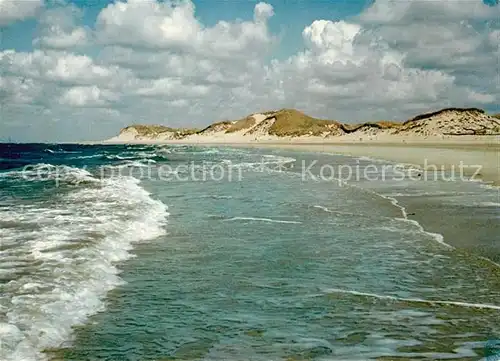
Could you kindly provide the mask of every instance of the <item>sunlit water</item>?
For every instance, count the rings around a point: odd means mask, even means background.
[[[71,360],[252,360],[481,359],[486,341],[500,335],[500,242],[498,190],[476,182],[397,179],[389,172],[384,180],[351,179],[344,182],[307,176],[304,166],[317,176],[325,164],[364,167],[382,162],[335,155],[246,149],[146,146],[2,145],[0,183],[0,351],[2,360],[42,360],[50,358]]]

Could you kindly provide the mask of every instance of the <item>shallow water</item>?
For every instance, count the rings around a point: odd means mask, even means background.
[[[55,146],[35,146],[17,159],[15,166],[42,163],[59,167],[60,171],[40,165],[44,179],[26,180],[18,167],[4,167],[1,182],[0,330],[4,360],[38,360],[52,356],[70,360],[263,360],[447,359],[478,360],[483,354],[484,341],[500,334],[500,281],[498,229],[498,191],[475,183],[395,179],[390,171],[384,181],[368,181],[362,177],[341,182],[325,171],[324,164],[366,167],[376,161],[335,155],[242,149],[151,146]],[[314,163],[309,174],[318,175],[323,171],[326,179],[304,176],[304,169]]]

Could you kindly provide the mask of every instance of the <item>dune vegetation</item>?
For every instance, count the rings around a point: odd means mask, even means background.
[[[269,129],[269,134],[279,136],[302,136],[304,135],[319,136],[326,132],[328,133],[333,131],[337,133],[340,125],[337,121],[313,118],[295,109],[283,109],[276,112],[272,112],[267,116],[275,118],[273,125]]]
[[[123,128],[120,133],[124,133],[129,132],[135,130],[138,137],[148,137],[152,138],[159,137],[165,134],[172,134],[179,138],[194,134],[200,131],[194,128],[172,128],[167,126],[161,125],[146,125],[136,124]]]
[[[500,114],[488,115],[483,110],[475,108],[447,108],[418,115],[408,120],[399,122],[385,120],[355,124],[347,124],[332,120],[314,118],[298,110],[286,109],[256,113],[235,121],[226,120],[213,123],[202,129],[174,128],[162,125],[133,125],[122,129],[119,136],[130,136],[134,139],[182,139],[192,136],[208,136],[227,137],[236,136],[251,137],[255,140],[261,137],[294,137],[315,136],[326,137],[348,135],[358,136],[393,135],[397,134],[411,136],[460,135],[494,135],[500,133]]]
[[[231,125],[226,131],[226,133],[232,133],[243,130],[248,129],[254,126],[256,122],[255,118],[252,116],[246,116],[248,117],[239,120],[231,124]]]

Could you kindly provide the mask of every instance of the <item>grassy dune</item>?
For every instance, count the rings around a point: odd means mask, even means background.
[[[134,129],[137,131],[138,136],[143,137],[156,137],[166,133],[174,133],[178,137],[184,137],[192,134],[196,134],[199,130],[190,128],[172,128],[167,126],[159,125],[143,125],[137,124],[139,125],[133,125],[122,129],[120,133],[122,133]]]
[[[340,123],[332,120],[326,120],[314,118],[294,109],[284,109],[270,114],[270,116],[276,119],[274,123],[269,130],[269,135],[284,136],[297,136],[308,135],[319,136],[326,132],[332,132],[330,131],[338,132]]]
[[[233,124],[227,129],[226,133],[233,133],[241,130],[248,129],[254,126],[256,122],[253,116],[247,116],[247,117],[237,121]]]
[[[251,115],[236,121],[221,121],[213,123],[202,129],[174,128],[162,125],[133,125],[125,128],[120,132],[135,129],[139,137],[148,138],[156,138],[166,135],[174,139],[181,139],[193,134],[206,135],[217,133],[229,134],[250,129],[250,135],[260,130],[266,134],[281,137],[320,136],[334,136],[357,133],[361,134],[375,134],[389,130],[391,134],[396,134],[412,132],[429,134],[441,130],[445,133],[454,132],[458,134],[489,134],[490,123],[496,121],[492,119],[500,119],[500,114],[493,115],[487,120],[488,116],[483,110],[475,108],[448,108],[418,115],[411,119],[399,122],[385,120],[373,122],[368,122],[357,124],[345,124],[332,120],[320,119],[309,116],[298,110],[285,108],[277,111],[269,111],[260,113],[267,117],[262,122],[268,125],[262,128],[257,124],[256,119]],[[467,132],[460,132],[461,128],[467,128]],[[486,130],[484,132],[480,131],[483,126]],[[430,128],[426,132],[424,128]]]

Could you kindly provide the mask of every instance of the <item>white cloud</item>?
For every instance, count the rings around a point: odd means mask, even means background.
[[[335,22],[324,20],[317,20],[303,30],[303,37],[310,48],[319,51],[326,49],[332,50],[335,52],[331,54],[333,59],[341,58],[344,53],[348,58],[353,58],[353,41],[361,29],[360,25],[347,23],[343,21]]]
[[[86,45],[89,41],[89,30],[82,26],[76,24],[81,21],[83,14],[82,10],[73,5],[65,5],[45,10],[41,16],[40,21],[40,36],[34,39],[33,44],[45,48],[60,49],[62,50]]]
[[[273,7],[269,4],[264,2],[260,2],[255,6],[254,11],[254,18],[255,22],[263,22],[274,15],[274,11]]]
[[[184,84],[181,78],[161,78],[163,79],[158,79],[147,82],[145,86],[138,88],[136,93],[139,95],[148,96],[187,97],[203,97],[210,93],[210,87],[205,85],[191,84]]]
[[[43,5],[43,0],[0,0],[0,27],[8,25],[14,22],[24,20],[35,16],[42,7]]]
[[[470,1],[445,0],[441,1],[408,1],[378,0],[360,15],[359,20],[365,29],[359,41],[366,44],[381,38],[390,48],[404,55],[403,59],[405,66],[426,69],[440,70],[454,76],[456,84],[474,86],[482,84],[482,92],[494,92],[496,87],[494,74],[498,71],[498,49],[499,44],[497,35],[500,25],[500,6],[489,6],[480,0]]]
[[[4,72],[3,73],[50,82],[59,82],[70,85],[92,85],[98,83],[108,83],[118,77],[118,67],[106,67],[95,64],[91,57],[84,55],[78,55],[67,52],[46,51],[36,50],[32,52],[16,52],[12,50],[6,50],[0,53],[0,64]]]
[[[195,7],[191,1],[183,1],[179,3],[163,2],[157,2],[153,0],[134,0],[126,2],[118,2],[109,5],[99,14],[97,22],[97,38],[106,45],[116,45],[138,49],[172,50],[182,53],[187,53],[205,57],[236,57],[243,58],[261,52],[265,45],[269,45],[272,41],[267,28],[267,19],[273,15],[273,9],[271,5],[262,2],[255,5],[253,22],[233,22],[221,21],[212,27],[204,27],[195,17]]]
[[[24,104],[29,104],[35,101],[36,98],[42,93],[43,87],[33,81],[33,79],[29,79],[13,76],[2,76],[0,79],[0,104],[4,105],[5,103]]]
[[[98,37],[104,44],[110,44],[148,48],[185,47],[192,47],[200,30],[201,26],[194,16],[194,6],[191,2],[187,1],[175,5],[170,2],[158,2],[154,0],[133,0],[126,2],[120,2],[112,3],[100,12],[97,21],[97,31]]]
[[[486,104],[494,102],[496,98],[495,97],[494,95],[490,94],[479,93],[471,90],[470,92],[469,90],[469,99],[475,102],[479,103]]]
[[[336,21],[321,18],[304,25],[297,52],[280,60],[272,59],[277,39],[269,30],[268,20],[275,15],[272,6],[263,2],[256,4],[248,20],[219,21],[209,27],[201,22],[191,1],[128,0],[111,3],[99,13],[95,26],[82,26],[82,12],[70,4],[44,10],[41,14],[39,32],[34,43],[39,48],[29,52],[6,50],[0,53],[0,101],[10,120],[28,124],[57,121],[60,138],[67,139],[76,135],[101,138],[115,134],[121,126],[138,122],[161,123],[173,126],[200,126],[216,120],[235,119],[252,112],[293,106],[311,114],[350,122],[377,119],[405,119],[419,112],[446,106],[491,106],[500,102],[497,73],[500,29],[495,17],[500,7],[489,7],[480,0],[462,2],[406,1],[377,0],[358,17]],[[48,132],[45,128],[31,126],[33,138]],[[7,134],[10,128],[0,123],[0,132]],[[28,116],[35,108],[37,117]]]
[[[431,0],[376,0],[372,5],[361,14],[360,19],[363,23],[376,24],[386,24],[399,25],[412,24],[416,22],[424,22],[428,24],[446,22],[458,22],[466,20],[476,20],[497,19],[500,12],[499,8],[487,5],[480,0],[476,1],[468,1],[446,0],[435,1]]]
[[[303,105],[310,110],[329,104],[336,111],[345,106],[352,108],[352,102],[359,102],[375,106],[384,107],[402,101],[434,103],[453,85],[454,77],[440,71],[404,67],[404,55],[389,47],[382,41],[365,44],[356,41],[362,30],[359,25],[347,23],[343,21],[335,22],[322,20],[314,22],[304,29],[303,35],[309,49],[289,59],[287,63],[276,65],[275,72],[295,75],[284,80],[286,89],[299,89],[300,84],[305,85],[304,89],[309,95],[308,104]],[[296,96],[290,95],[295,101],[300,102],[300,98],[305,99],[301,93]]]
[[[107,105],[109,106],[111,101],[115,101],[119,98],[117,96],[108,90],[102,89],[96,86],[78,86],[69,89],[64,92],[59,99],[59,103],[63,105],[67,105],[77,107],[103,107]]]

